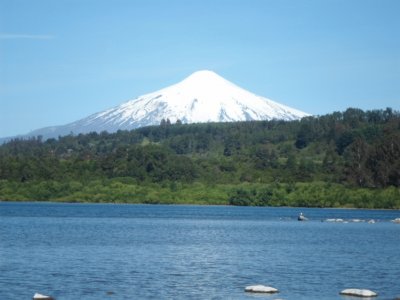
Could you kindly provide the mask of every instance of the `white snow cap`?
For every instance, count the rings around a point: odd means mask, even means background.
[[[154,92],[140,96],[115,107],[66,125],[40,129],[31,133],[31,135],[42,135],[46,137],[57,137],[58,135],[86,133],[93,131],[99,132],[103,131],[114,132],[118,130],[128,130],[151,125],[159,125],[163,119],[175,123],[178,119],[185,123],[226,122],[260,120],[295,120],[309,115],[308,114],[254,94],[228,81],[212,71],[205,70],[195,72],[178,83]]]
[[[243,89],[225,79],[212,71],[205,70],[201,71],[197,71],[178,83],[155,92],[141,96],[100,114],[99,116],[107,118],[112,118],[116,121],[121,123],[130,122],[131,124],[144,121],[145,125],[152,125],[159,124],[162,119],[169,119],[174,122],[179,119],[186,123],[211,122],[222,122],[256,120],[269,120],[273,119],[294,120],[308,115],[308,114],[254,94]]]

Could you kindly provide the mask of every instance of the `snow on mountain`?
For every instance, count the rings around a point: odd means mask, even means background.
[[[278,119],[287,120],[300,119],[308,114],[254,94],[239,87],[211,71],[198,71],[178,83],[160,90],[141,96],[117,106],[66,125],[44,128],[30,132],[29,136],[41,135],[46,138],[51,137],[56,137],[72,133],[76,134],[94,131],[99,132],[103,131],[114,132],[118,130],[132,129],[150,125],[158,125],[163,120],[169,119],[173,123],[179,119],[184,123],[223,122]]]

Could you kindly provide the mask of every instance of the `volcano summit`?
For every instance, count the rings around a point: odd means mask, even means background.
[[[212,71],[205,70],[196,72],[178,83],[154,92],[140,96],[115,107],[92,115],[72,123],[60,126],[43,128],[30,132],[27,136],[34,136],[41,135],[46,138],[62,136],[71,133],[78,134],[94,131],[99,132],[103,131],[114,132],[118,130],[128,130],[151,125],[158,125],[163,120],[169,119],[173,124],[179,119],[183,123],[225,122],[278,119],[283,120],[293,120],[302,118],[308,114],[254,94],[228,81]]]

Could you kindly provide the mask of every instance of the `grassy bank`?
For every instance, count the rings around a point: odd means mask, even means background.
[[[115,178],[104,180],[96,180],[85,182],[72,181],[68,182],[48,181],[42,181],[21,183],[4,180],[0,181],[0,199],[12,201],[49,201],[72,202],[107,202],[130,203],[169,204],[231,205],[272,206],[331,207],[400,209],[400,189],[393,187],[383,189],[350,188],[340,184],[330,184],[321,182],[305,183],[284,183],[280,184],[244,183],[232,185],[226,184],[206,184],[198,182],[190,183],[165,182],[161,184],[151,183],[137,183],[129,178]]]

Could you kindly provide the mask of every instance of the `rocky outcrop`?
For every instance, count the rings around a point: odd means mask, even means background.
[[[54,300],[56,299],[50,296],[44,295],[39,293],[35,293],[33,297],[33,300]]]
[[[339,293],[342,295],[354,296],[361,297],[376,297],[377,295],[378,294],[370,290],[364,289],[346,289],[342,291]]]
[[[329,218],[331,219],[326,219],[325,222],[337,222],[341,223],[345,221],[344,220],[340,218]]]
[[[272,287],[261,285],[251,285],[253,286],[248,286],[245,288],[245,292],[256,293],[277,293],[280,291],[277,289]]]

